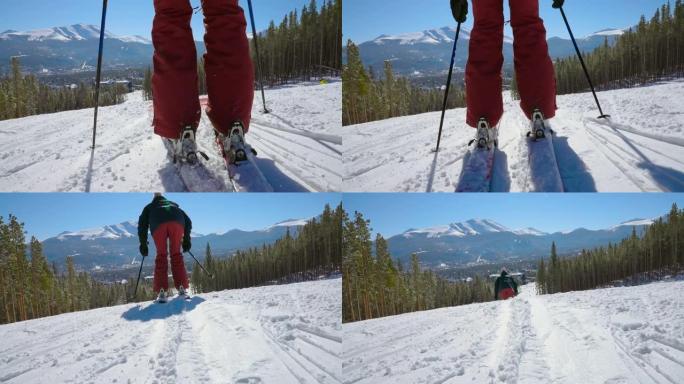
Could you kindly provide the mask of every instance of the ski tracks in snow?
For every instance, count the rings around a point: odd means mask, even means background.
[[[4,341],[0,349],[0,383],[105,383],[109,382],[148,383],[229,383],[245,384],[276,383],[295,384],[311,383],[334,384],[341,383],[341,327],[339,320],[341,285],[340,278],[325,281],[219,292],[195,296],[189,301],[175,298],[164,304],[147,303],[99,309],[0,326],[0,338]]]
[[[640,287],[618,288],[540,296],[534,294],[532,285],[524,286],[520,295],[511,300],[426,311],[355,323],[345,324],[343,363],[345,383],[423,383],[427,384],[494,383],[599,383],[622,384],[641,383],[664,384],[680,383],[684,377],[684,304],[679,297],[679,290],[684,288],[684,282],[671,283],[656,283]]]

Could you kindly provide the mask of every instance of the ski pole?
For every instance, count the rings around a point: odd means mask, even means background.
[[[268,115],[269,111],[266,106],[266,102],[264,88],[263,84],[262,69],[260,57],[260,53],[258,43],[258,34],[256,30],[255,21],[252,3],[252,0],[248,0],[248,4],[253,34],[253,38],[255,47],[256,55],[258,78],[261,91],[264,110],[263,112]]]
[[[461,22],[458,22],[457,26],[456,35],[454,41],[450,65],[448,75],[445,93],[444,96],[442,112],[440,122],[437,144],[434,151],[438,152],[439,150],[443,126],[448,99],[449,91],[452,78],[453,71],[453,67],[455,62],[455,55],[461,27]]]
[[[214,277],[215,276],[206,270],[206,269],[199,261],[194,255],[191,251],[187,251],[197,263],[202,270],[206,273],[213,279]]]
[[[95,99],[94,120],[93,132],[92,145],[93,150],[96,144],[96,135],[98,114],[99,100],[100,89],[101,73],[102,64],[103,56],[103,49],[105,34],[106,23],[106,19],[108,0],[103,0],[103,5],[101,25],[99,45],[98,59],[96,77]]]
[[[130,298],[133,299],[137,296],[137,292],[138,286],[141,276],[141,274],[145,258],[144,256],[141,261],[139,272],[133,296]]]
[[[599,119],[605,119],[610,117],[610,115],[604,114],[600,104],[593,84],[589,74],[587,68],[580,50],[577,44],[569,23],[562,6],[559,8],[563,19],[567,28],[575,49],[580,62],[586,77],[589,84],[594,98],[600,113]]]

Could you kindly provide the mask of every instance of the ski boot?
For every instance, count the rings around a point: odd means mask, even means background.
[[[245,144],[244,127],[243,122],[237,121],[232,124],[229,135],[227,136],[215,130],[217,143],[221,149],[223,157],[227,159],[228,164],[235,165],[248,161],[247,151],[248,149],[256,156],[257,154],[255,150]]]
[[[208,156],[197,149],[195,131],[191,126],[186,126],[182,132],[179,139],[169,139],[172,150],[174,164],[179,162],[184,162],[192,165],[198,163],[198,154],[202,156],[206,160],[208,160]]]
[[[491,128],[489,124],[485,118],[480,118],[477,125],[477,130],[475,138],[469,142],[468,146],[470,146],[474,143],[476,143],[478,149],[486,149],[488,150],[495,146],[498,146],[498,141],[496,138],[496,128]]]
[[[529,138],[531,137],[534,141],[545,140],[547,131],[542,112],[537,108],[535,108],[532,114],[532,130],[527,133],[527,137]],[[553,130],[549,129],[549,133],[554,134]]]
[[[157,300],[155,300],[159,303],[166,303],[168,299],[168,297],[166,291],[163,289],[161,289],[158,294]]]
[[[185,288],[182,285],[177,288],[178,292],[178,297],[185,298],[183,299],[189,300],[190,298]]]

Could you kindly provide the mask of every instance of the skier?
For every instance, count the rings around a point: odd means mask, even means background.
[[[146,257],[149,251],[147,238],[148,230],[152,233],[157,252],[155,263],[153,289],[158,295],[157,301],[164,304],[167,300],[168,294],[168,263],[167,256],[170,255],[172,273],[174,284],[178,291],[179,296],[188,298],[187,292],[189,287],[189,283],[181,251],[188,252],[191,248],[191,240],[190,235],[192,227],[191,220],[177,204],[168,200],[160,193],[155,193],[153,201],[144,208],[139,218],[138,225],[138,233],[140,244],[139,250],[142,256]]]
[[[503,269],[500,276],[496,279],[495,284],[495,300],[505,300],[512,297],[516,296],[518,293],[518,286],[514,279],[508,275],[507,269]]]
[[[504,29],[503,0],[473,0],[474,25],[470,35],[469,52],[465,76],[467,100],[467,111],[466,124],[477,129],[474,142],[481,148],[491,148],[491,144],[496,142],[496,128],[503,113],[502,86],[501,70],[503,63],[503,33]],[[554,117],[556,109],[556,84],[553,64],[549,56],[545,29],[542,20],[539,16],[539,0],[509,0],[511,23],[514,35],[514,43],[515,69],[522,110],[529,119],[534,121],[538,118],[547,119]],[[457,22],[465,22],[468,10],[467,0],[451,0],[452,9]],[[564,0],[553,0],[553,8],[559,8],[564,4]]]
[[[156,134],[168,140],[175,160],[194,164],[197,160],[196,131],[200,122],[201,112],[199,97],[196,48],[190,23],[193,11],[189,0],[154,0],[155,14],[152,32],[154,48],[154,71],[152,81],[154,112],[153,126]],[[246,21],[243,10],[238,6],[238,0],[201,0],[206,33],[204,38],[207,52],[204,57],[208,94],[207,114],[214,128],[217,141],[225,151],[224,155],[232,165],[246,160],[244,135],[249,129],[254,91],[254,72],[246,30]]]

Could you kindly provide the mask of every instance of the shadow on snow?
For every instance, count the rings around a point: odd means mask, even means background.
[[[184,312],[189,312],[206,300],[200,297],[199,297],[192,297],[189,301],[181,298],[174,298],[164,304],[156,303],[152,303],[145,306],[139,304],[133,307],[132,307],[122,314],[122,318],[128,321],[139,321],[144,322],[159,319],[163,319],[178,315]]]

